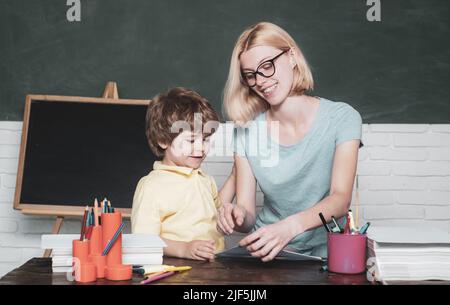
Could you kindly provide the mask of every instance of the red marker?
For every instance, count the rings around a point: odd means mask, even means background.
[[[350,218],[348,214],[347,214],[345,227],[344,230],[344,234],[350,234]]]

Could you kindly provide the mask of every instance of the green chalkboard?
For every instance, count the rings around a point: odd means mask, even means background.
[[[348,102],[362,114],[364,123],[450,123],[450,61],[450,18],[450,3],[446,0],[381,0],[381,21],[369,22],[365,16],[369,8],[364,0],[287,0],[283,1],[267,0],[102,0],[81,0],[81,22],[68,22],[66,1],[44,0],[0,0],[0,120],[22,120],[25,94],[46,94],[88,96],[95,97],[100,95],[107,81],[117,81],[121,98],[147,99],[162,91],[174,86],[190,87],[198,91],[212,102],[216,110],[221,111],[221,97],[232,49],[239,34],[248,26],[261,21],[273,22],[285,28],[299,44],[311,65],[316,84],[313,94],[333,100]]]
[[[92,204],[94,198],[108,198],[116,208],[121,208],[126,215],[130,214],[135,188],[140,178],[148,174],[157,158],[150,150],[145,135],[145,117],[149,100],[131,100],[53,96],[46,96],[28,96],[28,104],[24,124],[24,132],[26,136],[22,141],[14,207],[25,211],[29,214],[58,215],[79,215],[84,206]]]

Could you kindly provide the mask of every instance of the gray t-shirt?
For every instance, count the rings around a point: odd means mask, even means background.
[[[237,155],[246,157],[250,164],[258,184],[264,195],[264,204],[262,210],[257,214],[254,230],[269,224],[274,223],[289,216],[307,209],[313,206],[329,195],[334,154],[337,145],[346,141],[357,139],[361,139],[362,120],[360,114],[348,104],[341,102],[335,102],[319,97],[319,108],[313,123],[309,130],[302,140],[295,144],[287,146],[279,144],[271,138],[267,131],[266,113],[261,113],[246,128],[236,127],[234,135],[234,150]],[[304,254],[326,257],[327,253],[326,243],[327,239],[325,230],[322,226],[306,232],[295,237],[288,246]]]

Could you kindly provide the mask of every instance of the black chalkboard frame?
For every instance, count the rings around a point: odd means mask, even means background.
[[[84,212],[84,208],[87,204],[92,205],[93,203],[80,203],[80,206],[67,206],[62,201],[60,205],[42,203],[38,205],[24,202],[21,202],[21,196],[23,176],[24,172],[25,156],[27,141],[27,137],[29,129],[29,122],[32,102],[37,102],[41,101],[48,102],[88,103],[93,103],[127,105],[147,105],[151,100],[139,99],[126,99],[104,98],[85,97],[75,96],[43,95],[28,94],[26,98],[24,110],[24,114],[20,148],[19,155],[15,194],[14,199],[13,208],[16,210],[20,210],[23,214],[45,216],[57,216],[61,217],[68,216],[82,216]],[[117,210],[121,212],[123,216],[127,218],[131,216],[131,209],[125,208],[118,208]]]

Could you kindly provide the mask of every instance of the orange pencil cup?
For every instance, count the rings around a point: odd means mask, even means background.
[[[73,255],[73,268],[76,281],[84,283],[96,281],[97,277],[96,269],[94,264],[88,262],[89,258],[90,240],[79,241],[81,240],[73,240],[72,257]]]
[[[77,258],[80,263],[87,263],[88,261],[89,252],[90,246],[90,241],[88,240],[81,241],[79,240],[73,240],[72,245],[72,254],[73,258]]]
[[[74,268],[75,272],[75,279],[77,282],[84,283],[95,282],[97,279],[96,266],[92,263],[84,263],[77,265],[76,263]]]
[[[105,278],[106,259],[106,256],[98,255],[90,255],[89,258],[90,261],[95,265],[96,269],[97,278]]]
[[[122,222],[122,217],[121,213],[117,212],[115,213],[105,213],[101,214],[102,224],[102,251],[105,249],[109,242],[113,237],[117,230],[120,226]],[[107,266],[118,265],[122,265],[122,234],[120,234],[112,247],[106,256],[106,262]]]
[[[100,226],[96,226],[92,228],[92,232],[90,240],[90,249],[89,254],[92,255],[101,255],[103,250],[102,235],[102,227]]]
[[[132,265],[122,265],[122,234],[119,235],[114,244],[111,248],[106,256],[106,262],[105,275],[107,279],[112,280],[127,280],[131,279],[132,275]],[[120,212],[113,213],[101,213],[102,225],[102,236],[103,250],[104,250],[122,223],[122,216]]]
[[[100,226],[93,227],[90,242],[89,260],[96,266],[97,272],[97,278],[105,278],[106,256],[102,256],[103,247],[102,238],[102,227]]]

